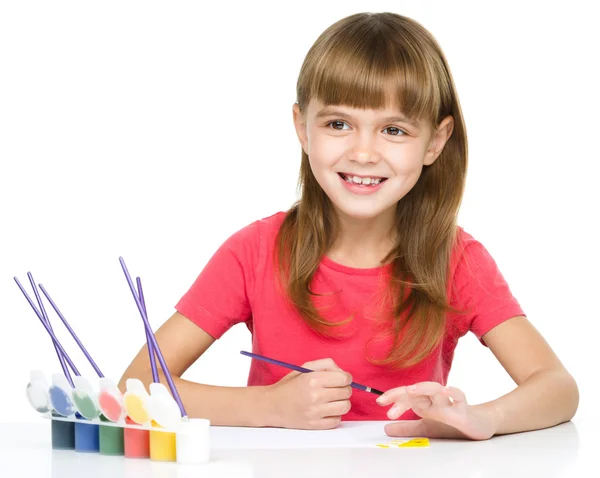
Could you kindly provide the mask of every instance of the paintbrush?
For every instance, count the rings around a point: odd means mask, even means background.
[[[306,368],[284,362],[270,358],[257,354],[252,353],[244,351],[239,352],[243,355],[260,360],[276,365],[284,367],[298,372],[305,373],[313,372],[315,371]],[[384,392],[364,385],[359,384],[355,382],[351,382],[350,387],[360,390],[378,395],[383,395]]]

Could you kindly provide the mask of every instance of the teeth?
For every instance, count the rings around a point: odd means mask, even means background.
[[[381,178],[373,178],[369,177],[361,178],[357,176],[348,176],[344,178],[346,179],[345,180],[350,183],[366,185],[375,185],[379,184],[382,180]]]

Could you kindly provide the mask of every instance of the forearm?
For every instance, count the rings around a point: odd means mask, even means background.
[[[579,395],[577,385],[569,373],[563,369],[540,371],[533,375],[511,392],[493,401],[474,406],[475,412],[487,414],[494,424],[495,435],[506,434],[533,430],[550,427],[570,420],[574,415],[578,407]]]
[[[268,387],[228,387],[207,385],[189,381],[173,376],[173,381],[176,387],[187,414],[191,418],[206,418],[210,420],[212,425],[223,426],[240,426],[257,427],[268,426],[268,410],[264,399]],[[147,387],[153,381],[150,372],[136,374],[136,378],[139,378]],[[168,383],[163,373],[159,371],[160,380],[168,389]],[[127,377],[125,374],[119,385],[122,391],[125,392],[125,382]]]

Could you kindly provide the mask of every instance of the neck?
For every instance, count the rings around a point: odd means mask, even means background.
[[[338,211],[337,212],[339,230],[335,242],[327,253],[328,257],[337,262],[351,267],[368,268],[380,266],[381,262],[394,245],[395,233],[394,229],[395,219],[395,209],[392,208],[373,218],[352,218]]]

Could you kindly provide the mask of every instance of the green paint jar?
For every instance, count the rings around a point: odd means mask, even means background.
[[[99,432],[99,453],[105,455],[124,455],[124,430],[122,426],[100,425]],[[103,422],[111,422],[102,413],[99,418]]]

